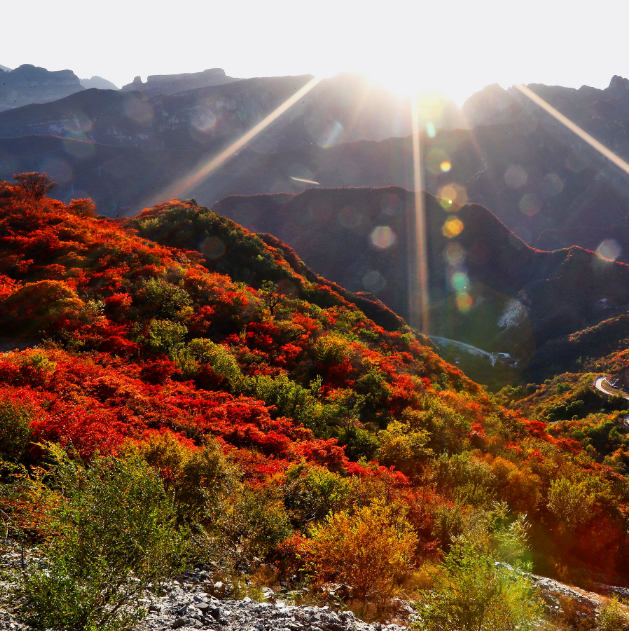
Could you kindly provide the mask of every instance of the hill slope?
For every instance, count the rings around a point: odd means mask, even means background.
[[[582,568],[598,572],[615,581],[627,578],[625,510],[627,495],[625,478],[585,454],[577,441],[551,437],[545,426],[499,406],[457,369],[445,363],[408,330],[388,332],[374,323],[330,285],[313,276],[293,254],[271,238],[263,239],[191,202],[174,202],[145,212],[136,219],[137,229],[185,240],[203,224],[203,254],[153,243],[110,221],[93,217],[92,203],[81,199],[67,206],[4,183],[0,186],[0,321],[11,342],[47,340],[40,348],[6,353],[0,358],[0,404],[27,407],[32,441],[54,440],[86,457],[128,449],[130,439],[150,450],[170,439],[192,452],[212,436],[218,439],[258,501],[267,503],[263,513],[283,518],[298,535],[307,538],[312,517],[299,489],[324,475],[350,493],[323,499],[314,519],[322,520],[328,511],[364,507],[381,500],[404,511],[415,538],[413,564],[434,558],[436,547],[447,548],[467,518],[493,508],[496,497],[529,516],[534,557],[540,571],[576,577]],[[558,493],[579,493],[583,483],[589,485],[587,508],[575,523],[568,505],[554,500]],[[31,463],[39,459],[38,447],[29,442],[10,455]],[[286,533],[267,541],[263,554],[268,556]],[[254,287],[236,280],[248,275]]]

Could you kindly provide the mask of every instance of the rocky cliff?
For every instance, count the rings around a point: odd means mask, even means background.
[[[215,68],[196,73],[188,73],[165,75],[153,75],[148,77],[147,82],[143,83],[138,75],[132,83],[123,86],[122,90],[127,91],[139,91],[149,97],[155,96],[161,94],[174,94],[180,92],[230,83],[239,80],[226,75],[224,70],[220,68]]]
[[[11,109],[34,103],[46,103],[57,100],[80,91],[84,89],[78,78],[71,70],[51,71],[25,63],[11,72],[0,68],[0,111]]]

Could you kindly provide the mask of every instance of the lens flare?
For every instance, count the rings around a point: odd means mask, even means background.
[[[348,206],[343,208],[339,214],[338,220],[340,224],[346,228],[350,229],[354,229],[358,228],[361,224],[363,220],[363,215],[356,209],[352,206]]]
[[[473,305],[473,300],[471,296],[466,292],[457,293],[456,302],[458,309],[462,312],[466,312],[470,310]]]
[[[454,216],[450,216],[446,221],[443,226],[442,231],[443,235],[448,238],[452,238],[457,236],[464,230],[464,225],[462,221]]]
[[[539,199],[532,193],[529,193],[524,195],[520,201],[519,206],[522,213],[528,216],[532,216],[536,214],[540,211],[542,205]]]
[[[323,77],[314,77],[279,106],[229,147],[210,160],[204,162],[199,166],[188,176],[179,180],[173,185],[162,191],[146,204],[149,206],[182,195],[185,191],[191,189],[224,163],[292,106],[299,101],[319,83]]]
[[[392,229],[388,226],[378,226],[371,232],[370,239],[371,243],[376,247],[380,249],[387,249],[396,243],[396,236]]]
[[[465,204],[468,198],[466,189],[458,183],[452,182],[440,188],[438,192],[438,197],[441,198],[440,202],[443,208],[447,210],[455,210],[454,204],[461,205]]]
[[[427,170],[436,175],[438,175],[443,172],[441,164],[449,164],[449,156],[442,148],[432,148],[425,157],[425,165]]]
[[[417,94],[411,101],[412,144],[413,160],[414,204],[414,238],[411,242],[411,264],[408,271],[408,313],[410,325],[421,330],[425,335],[430,333],[428,281],[429,278],[424,203],[422,179],[421,144],[419,113],[418,108],[419,101]],[[430,137],[430,124],[426,126]],[[434,125],[432,131],[434,136]]]
[[[451,169],[451,162],[447,160],[441,162],[440,167],[442,172],[449,172]]]
[[[223,256],[226,250],[224,243],[217,237],[213,236],[207,236],[202,242],[199,249],[207,259],[215,260]]]
[[[428,137],[433,138],[434,138],[436,134],[436,130],[435,126],[432,122],[428,122],[426,125],[426,130]]]
[[[465,250],[457,243],[449,243],[445,250],[444,255],[447,262],[452,265],[456,265],[461,264],[465,257]]]
[[[312,180],[290,176],[290,179],[297,182],[306,184],[310,184],[318,186],[320,185],[320,183],[313,180]]]
[[[373,293],[376,293],[383,290],[386,286],[386,279],[377,271],[369,271],[364,275],[363,280],[363,284],[366,290]]]
[[[76,158],[83,159],[91,157],[95,152],[94,145],[90,142],[81,140],[77,140],[69,138],[65,138],[63,141],[63,145],[66,152],[70,154]]]
[[[607,239],[600,244],[596,250],[597,254],[602,257],[613,261],[617,259],[621,252],[621,248],[619,244],[613,239]]]
[[[519,165],[512,165],[506,170],[504,178],[506,184],[511,188],[515,189],[520,188],[526,184],[528,180],[528,175],[524,168]]]
[[[545,193],[549,195],[549,196],[553,196],[563,191],[564,184],[557,174],[552,173],[546,175],[544,179],[543,185]]]
[[[457,293],[461,293],[467,289],[468,279],[467,275],[463,272],[457,272],[452,275],[451,282],[453,287]]]

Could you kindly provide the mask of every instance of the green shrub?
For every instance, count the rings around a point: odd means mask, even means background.
[[[613,595],[609,603],[600,608],[597,615],[597,626],[602,631],[625,631],[629,630],[629,613],[626,608],[627,602],[621,603],[616,595]]]
[[[70,460],[60,448],[52,446],[51,451],[56,462],[53,477],[54,484],[60,489],[58,505],[54,511],[53,527],[57,535],[42,548],[43,566],[28,569],[23,576],[21,591],[27,602],[28,621],[36,626],[50,629],[109,630],[127,628],[144,614],[137,601],[146,588],[181,568],[181,560],[185,555],[185,534],[175,526],[175,509],[158,476],[143,460],[135,458],[124,459],[98,458],[88,468]]]
[[[183,344],[187,329],[184,325],[167,320],[152,320],[145,334],[141,340],[149,352],[156,354],[168,354],[176,347]]]
[[[230,352],[228,348],[204,338],[197,338],[192,340],[184,347],[177,348],[171,353],[171,357],[186,378],[191,378],[197,375],[199,367],[206,364],[210,366],[215,374],[226,378],[233,391],[239,389],[243,376],[237,361]]]
[[[493,532],[482,514],[480,519],[463,535],[457,539],[445,559],[440,573],[436,575],[434,589],[423,593],[418,606],[419,619],[415,624],[415,628],[425,631],[507,631],[535,629],[539,627],[541,610],[539,602],[524,571],[527,567],[517,562],[514,545],[520,555],[523,551],[523,542],[521,538],[523,520],[516,520],[512,526]],[[510,564],[504,563],[499,553],[491,548],[492,539],[499,551],[504,542]]]
[[[243,486],[236,490],[230,502],[224,504],[220,513],[215,515],[213,522],[208,530],[214,550],[218,557],[218,561],[228,564],[232,570],[241,571],[248,569],[269,555],[275,547],[292,533],[290,521],[283,502],[279,495],[272,490],[247,488]]]
[[[343,477],[323,467],[302,463],[291,466],[287,471],[284,486],[284,501],[292,516],[294,523],[300,526],[307,524],[325,517],[328,513],[340,510],[345,507],[352,495],[357,484],[354,478]]]
[[[156,317],[166,319],[173,319],[178,317],[185,312],[185,308],[192,306],[192,300],[186,290],[163,279],[149,278],[143,282],[142,286],[137,295],[137,301],[145,306],[145,309]]]
[[[548,508],[554,513],[558,520],[570,529],[574,529],[591,519],[596,496],[589,488],[586,480],[577,482],[561,477],[551,482],[548,498]]]
[[[17,461],[23,456],[30,442],[31,432],[30,424],[32,419],[33,412],[27,405],[15,402],[9,399],[2,399],[0,402],[0,457],[12,461]]]

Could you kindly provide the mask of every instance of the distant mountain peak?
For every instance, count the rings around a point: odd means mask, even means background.
[[[118,86],[107,80],[99,76],[93,76],[90,78],[83,78],[79,81],[83,87],[87,89],[93,88],[102,89],[106,89],[119,90]]]
[[[215,86],[233,82],[239,80],[228,76],[222,68],[213,68],[195,73],[186,73],[167,75],[152,75],[148,76],[146,83],[142,82],[141,77],[136,75],[132,83],[123,86],[121,90],[128,91],[140,91],[149,97],[155,96],[161,94],[169,95],[190,90]]]

